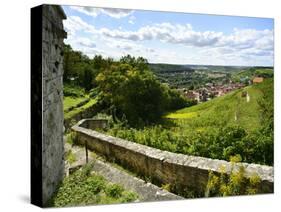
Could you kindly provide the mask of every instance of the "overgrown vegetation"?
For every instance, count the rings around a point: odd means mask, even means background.
[[[70,131],[72,132],[67,133],[66,136],[66,142],[72,145],[76,143],[78,142],[76,142],[77,136],[76,132]]]
[[[221,167],[221,171],[219,175],[215,175],[211,170],[209,173],[209,178],[206,189],[205,195],[206,197],[215,196],[222,196],[245,195],[252,195],[257,193],[260,185],[261,181],[260,177],[256,174],[254,174],[248,178],[245,175],[245,168],[242,164],[238,165],[237,163],[241,161],[241,157],[239,156],[233,156],[230,160],[232,163],[230,173],[230,175],[227,175],[226,172],[225,167]],[[235,165],[239,167],[238,170],[234,170]]]
[[[68,150],[68,152],[66,154],[66,160],[70,163],[68,164],[72,164],[77,161],[77,159],[75,155],[72,151],[73,150]]]
[[[137,194],[126,190],[121,186],[117,184],[113,184],[106,181],[103,177],[93,173],[91,173],[91,164],[87,164],[81,169],[76,171],[67,177],[65,177],[62,183],[59,187],[57,191],[49,203],[50,206],[58,207],[96,204],[124,203],[134,201],[138,198]]]

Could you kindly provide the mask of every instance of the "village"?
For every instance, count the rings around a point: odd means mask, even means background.
[[[244,87],[251,84],[259,83],[263,82],[263,77],[255,77],[251,80],[240,80],[240,82],[234,82],[230,80],[228,81],[223,81],[216,83],[207,83],[203,86],[197,89],[191,90],[185,89],[187,88],[179,89],[179,90],[186,98],[190,99],[195,100],[199,103],[205,102],[210,100],[216,97],[219,97],[224,95],[232,91],[243,88]]]

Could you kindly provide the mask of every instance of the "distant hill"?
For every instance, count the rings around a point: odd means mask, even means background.
[[[193,72],[194,70],[192,68],[185,65],[181,65],[167,64],[149,64],[149,66],[152,70],[153,72],[158,73],[166,73],[171,72],[169,73],[181,72],[185,72],[185,71],[189,72]]]
[[[239,72],[232,75],[232,80],[237,81],[244,81],[242,80],[247,79],[251,80],[255,77],[261,77],[268,78],[272,78],[274,74],[273,68],[268,68],[254,67],[256,68],[252,68],[245,70],[243,70]]]
[[[261,115],[260,109],[258,103],[258,99],[262,97],[263,93],[268,92],[273,90],[273,79],[266,79],[263,83],[252,85],[232,92],[221,97],[216,98],[207,102],[203,103],[176,111],[168,114],[164,117],[173,119],[178,120],[179,124],[183,127],[200,131],[204,130],[233,124],[238,125],[244,128],[248,131],[254,130],[261,125],[260,120]],[[244,93],[248,93],[248,95],[242,95],[243,91]]]
[[[153,71],[157,73],[162,72],[170,72],[189,71],[193,71],[197,70],[206,71],[225,72],[227,72],[227,73],[240,71],[244,69],[245,70],[249,69],[252,67],[244,66],[228,66],[208,65],[198,65],[188,64],[182,65],[178,64],[154,64],[153,63],[149,64],[149,66],[152,70]]]

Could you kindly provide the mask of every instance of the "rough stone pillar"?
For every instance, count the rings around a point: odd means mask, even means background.
[[[41,71],[39,66],[37,70],[32,70],[32,72],[36,71],[41,72],[41,80],[40,78],[40,74],[38,79],[32,76],[32,83],[42,83],[41,92],[41,112],[42,118],[41,135],[41,149],[37,147],[37,151],[41,151],[41,159],[38,152],[32,152],[38,156],[31,158],[41,164],[41,182],[36,186],[41,186],[41,203],[36,203],[41,206],[45,206],[52,195],[63,178],[64,174],[64,157],[63,128],[63,40],[66,36],[66,33],[63,29],[63,25],[62,20],[66,18],[65,14],[60,6],[50,5],[44,5],[37,7],[41,14],[41,36],[39,33],[37,38],[35,33],[31,33],[33,38],[36,39],[41,38],[38,43],[41,41],[41,52],[36,52],[41,55]],[[39,144],[40,140],[37,138],[32,141],[33,147]],[[32,62],[33,63],[34,58],[39,55],[33,55]],[[39,47],[35,46],[33,47],[36,49]],[[34,52],[34,48],[30,50]],[[37,96],[40,96],[39,91]],[[35,42],[32,39],[31,42]],[[37,80],[40,82],[35,82]],[[39,176],[38,179],[40,181]]]
[[[51,196],[57,187],[58,183],[62,180],[64,172],[64,160],[63,155],[64,155],[63,132],[63,40],[65,37],[65,32],[63,28],[62,20],[66,18],[60,6],[43,5],[43,16],[42,47],[43,91],[43,133],[42,156],[42,166],[43,196],[42,194],[43,201],[43,205]]]

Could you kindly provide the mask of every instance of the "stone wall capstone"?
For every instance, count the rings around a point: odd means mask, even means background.
[[[43,205],[46,205],[52,195],[63,178],[64,174],[64,157],[63,128],[63,48],[63,41],[66,37],[66,33],[63,29],[63,25],[62,20],[67,18],[60,6],[50,5],[42,5],[42,75],[43,115],[43,124],[42,161],[42,199]]]

